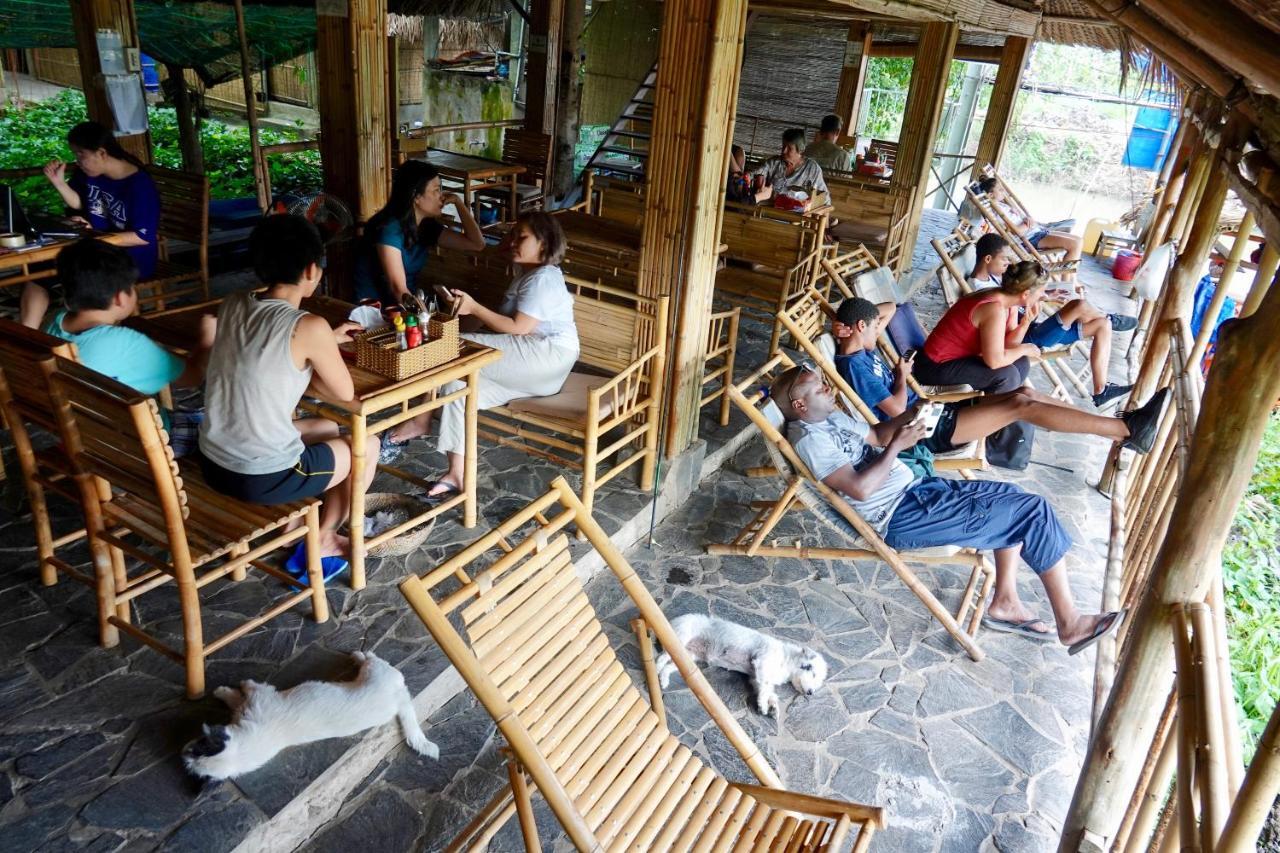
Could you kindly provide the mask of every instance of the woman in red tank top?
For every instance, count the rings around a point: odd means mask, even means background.
[[[1035,261],[1025,261],[1009,266],[999,288],[983,291],[960,299],[943,316],[927,339],[914,367],[914,374],[918,381],[932,385],[969,385],[977,390],[993,393],[1009,392],[1021,386],[1029,371],[1030,359],[1039,355],[1039,348],[1022,340],[1038,313],[1047,280],[1042,267]],[[1016,319],[1018,308],[1024,309],[1021,320]]]

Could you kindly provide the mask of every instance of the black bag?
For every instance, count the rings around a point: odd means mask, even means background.
[[[987,459],[990,464],[998,467],[1015,470],[1024,470],[1028,467],[1031,457],[1035,434],[1034,425],[1021,421],[1015,421],[987,437],[986,441]]]

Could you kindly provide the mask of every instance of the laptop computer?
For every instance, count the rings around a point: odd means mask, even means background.
[[[47,216],[38,214],[28,215],[23,208],[14,190],[9,186],[0,183],[0,233],[19,233],[26,236],[29,242],[39,242],[42,237],[59,238],[71,238],[79,236],[83,229],[65,217]]]

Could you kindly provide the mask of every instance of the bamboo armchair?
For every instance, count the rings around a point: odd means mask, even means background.
[[[582,472],[582,500],[590,511],[597,490],[629,468],[638,466],[639,488],[651,489],[656,464],[662,381],[666,352],[667,297],[652,298],[566,275],[566,283],[574,294],[574,310],[580,345],[579,365],[590,372],[573,371],[558,394],[547,397],[523,398],[479,413],[480,436]],[[621,458],[602,471],[616,455]]]
[[[770,352],[778,346],[782,329],[774,316],[814,281],[818,273],[818,264],[824,251],[816,225],[793,215],[790,221],[773,215],[782,211],[772,211],[770,216],[758,215],[745,208],[727,205],[723,215],[721,238],[726,247],[726,256],[738,264],[723,266],[716,274],[715,293],[725,301],[754,313],[772,324]]]
[[[884,561],[975,662],[985,656],[975,640],[995,577],[994,567],[981,553],[972,548],[944,547],[904,553],[891,548],[840,494],[813,476],[783,433],[784,423],[781,410],[749,381],[729,389],[730,398],[761,432],[775,472],[785,485],[778,499],[753,502],[752,506],[757,512],[730,543],[708,545],[708,554],[805,559],[878,559]],[[850,544],[843,549],[771,542],[768,537],[790,511],[806,511]],[[962,564],[970,567],[969,579],[954,616],[912,571],[909,564]],[[791,366],[790,358],[779,352],[762,369]]]
[[[503,130],[502,162],[510,164],[522,165],[527,169],[516,186],[518,210],[509,212],[506,221],[513,221],[524,211],[541,209],[544,204],[547,174],[552,155],[554,141],[551,136],[536,130],[509,127]],[[499,205],[510,207],[510,191],[504,187],[479,188],[475,195],[495,200]]]
[[[60,431],[79,485],[95,568],[100,619],[185,666],[187,696],[197,699],[204,691],[204,658],[293,607],[310,599],[317,623],[329,619],[319,557],[319,501],[310,500],[269,507],[243,503],[220,495],[204,484],[196,467],[175,463],[154,401],[76,362],[58,356],[50,384],[57,395]],[[307,547],[309,586],[276,600],[269,609],[206,643],[198,593],[219,579],[244,580],[249,565],[290,585],[294,578],[262,560],[266,555],[304,539]],[[182,646],[180,650],[131,623],[130,601],[172,581],[181,604]],[[132,578],[125,573],[123,554],[147,567]],[[109,493],[100,488],[101,482],[109,483]]]
[[[208,300],[208,249],[210,188],[207,176],[152,165],[147,170],[154,181],[160,197],[161,209],[157,237],[159,244],[159,258],[154,274],[137,284],[139,309],[143,312],[165,308],[167,302],[185,298]],[[196,251],[195,265],[181,264],[171,260],[175,240]]]
[[[740,306],[729,310],[714,313],[710,316],[706,351],[704,355],[705,372],[701,384],[704,390],[709,383],[717,383],[719,387],[701,398],[700,408],[719,398],[719,426],[728,426],[731,405],[726,390],[733,384],[737,341],[740,324]]]
[[[555,480],[548,492],[423,577],[411,575],[400,584],[401,592],[495,721],[507,744],[509,787],[485,807],[447,850],[481,850],[514,813],[518,815],[526,850],[541,851],[533,812],[530,779],[578,850],[839,850],[855,830],[854,851],[865,851],[883,820],[882,809],[784,791],[779,779],[676,638],[668,620],[621,553],[562,477]],[[668,731],[649,640],[650,628],[669,653],[689,687],[759,781],[758,785],[730,782],[719,776]],[[639,609],[637,624],[650,693],[647,701],[618,660],[575,571],[564,530],[575,523]],[[481,559],[497,548],[502,552],[491,563]]]
[[[76,358],[75,345],[7,320],[0,320],[0,406],[11,434],[31,509],[41,583],[45,586],[56,585],[60,573],[91,587],[95,585],[95,578],[79,570],[56,555],[56,550],[85,538],[84,526],[58,537],[53,535],[46,495],[51,491],[78,504],[81,492],[74,479],[71,465],[62,442],[38,446],[32,439],[32,430],[59,438],[57,408],[51,395],[50,378],[55,370],[54,357]],[[114,630],[103,623],[100,632],[104,646],[114,635]]]
[[[853,174],[845,176],[833,173],[826,176],[833,217],[839,221],[828,232],[839,241],[841,247],[863,245],[867,247],[881,264],[900,273],[904,260],[911,257],[911,247],[906,246],[906,233],[910,218],[911,194],[903,189],[893,187],[882,181]]]
[[[1035,246],[1022,234],[1017,231],[1008,215],[987,194],[978,192],[971,186],[965,189],[966,197],[970,204],[980,212],[992,231],[1003,237],[1020,260],[1033,260],[1039,262],[1054,280],[1068,280],[1076,277],[1079,261],[1064,261],[1065,250],[1061,249],[1042,250]]]
[[[779,313],[779,318],[792,337],[798,348],[809,356],[823,373],[832,387],[843,397],[849,408],[871,425],[880,421],[871,408],[840,373],[835,364],[836,342],[826,328],[826,323],[835,318],[835,309],[815,289],[811,289],[785,311]],[[938,470],[954,470],[967,479],[972,479],[971,470],[988,470],[984,440],[977,440],[944,454],[935,454],[934,467]],[[929,399],[916,384],[912,387],[922,399]]]

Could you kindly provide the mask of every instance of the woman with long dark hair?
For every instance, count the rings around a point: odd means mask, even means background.
[[[433,247],[439,245],[449,249],[474,252],[482,250],[485,244],[482,232],[470,212],[456,193],[442,193],[440,178],[434,167],[422,161],[408,160],[396,170],[389,199],[386,204],[367,224],[355,271],[356,293],[358,299],[380,299],[384,304],[399,303],[403,295],[410,292]],[[453,205],[460,220],[462,231],[456,230],[439,219],[444,207]]]
[[[137,266],[140,280],[145,280],[154,274],[158,254],[157,233],[160,211],[160,198],[154,182],[141,161],[123,149],[110,130],[97,122],[87,121],[74,126],[67,134],[67,142],[75,158],[76,172],[68,179],[66,175],[67,164],[56,159],[44,166],[44,174],[77,219],[86,223],[96,231],[123,232],[129,235],[117,244],[127,249]],[[38,285],[27,285],[22,296],[21,321],[26,325],[37,328],[49,304],[48,292]]]

